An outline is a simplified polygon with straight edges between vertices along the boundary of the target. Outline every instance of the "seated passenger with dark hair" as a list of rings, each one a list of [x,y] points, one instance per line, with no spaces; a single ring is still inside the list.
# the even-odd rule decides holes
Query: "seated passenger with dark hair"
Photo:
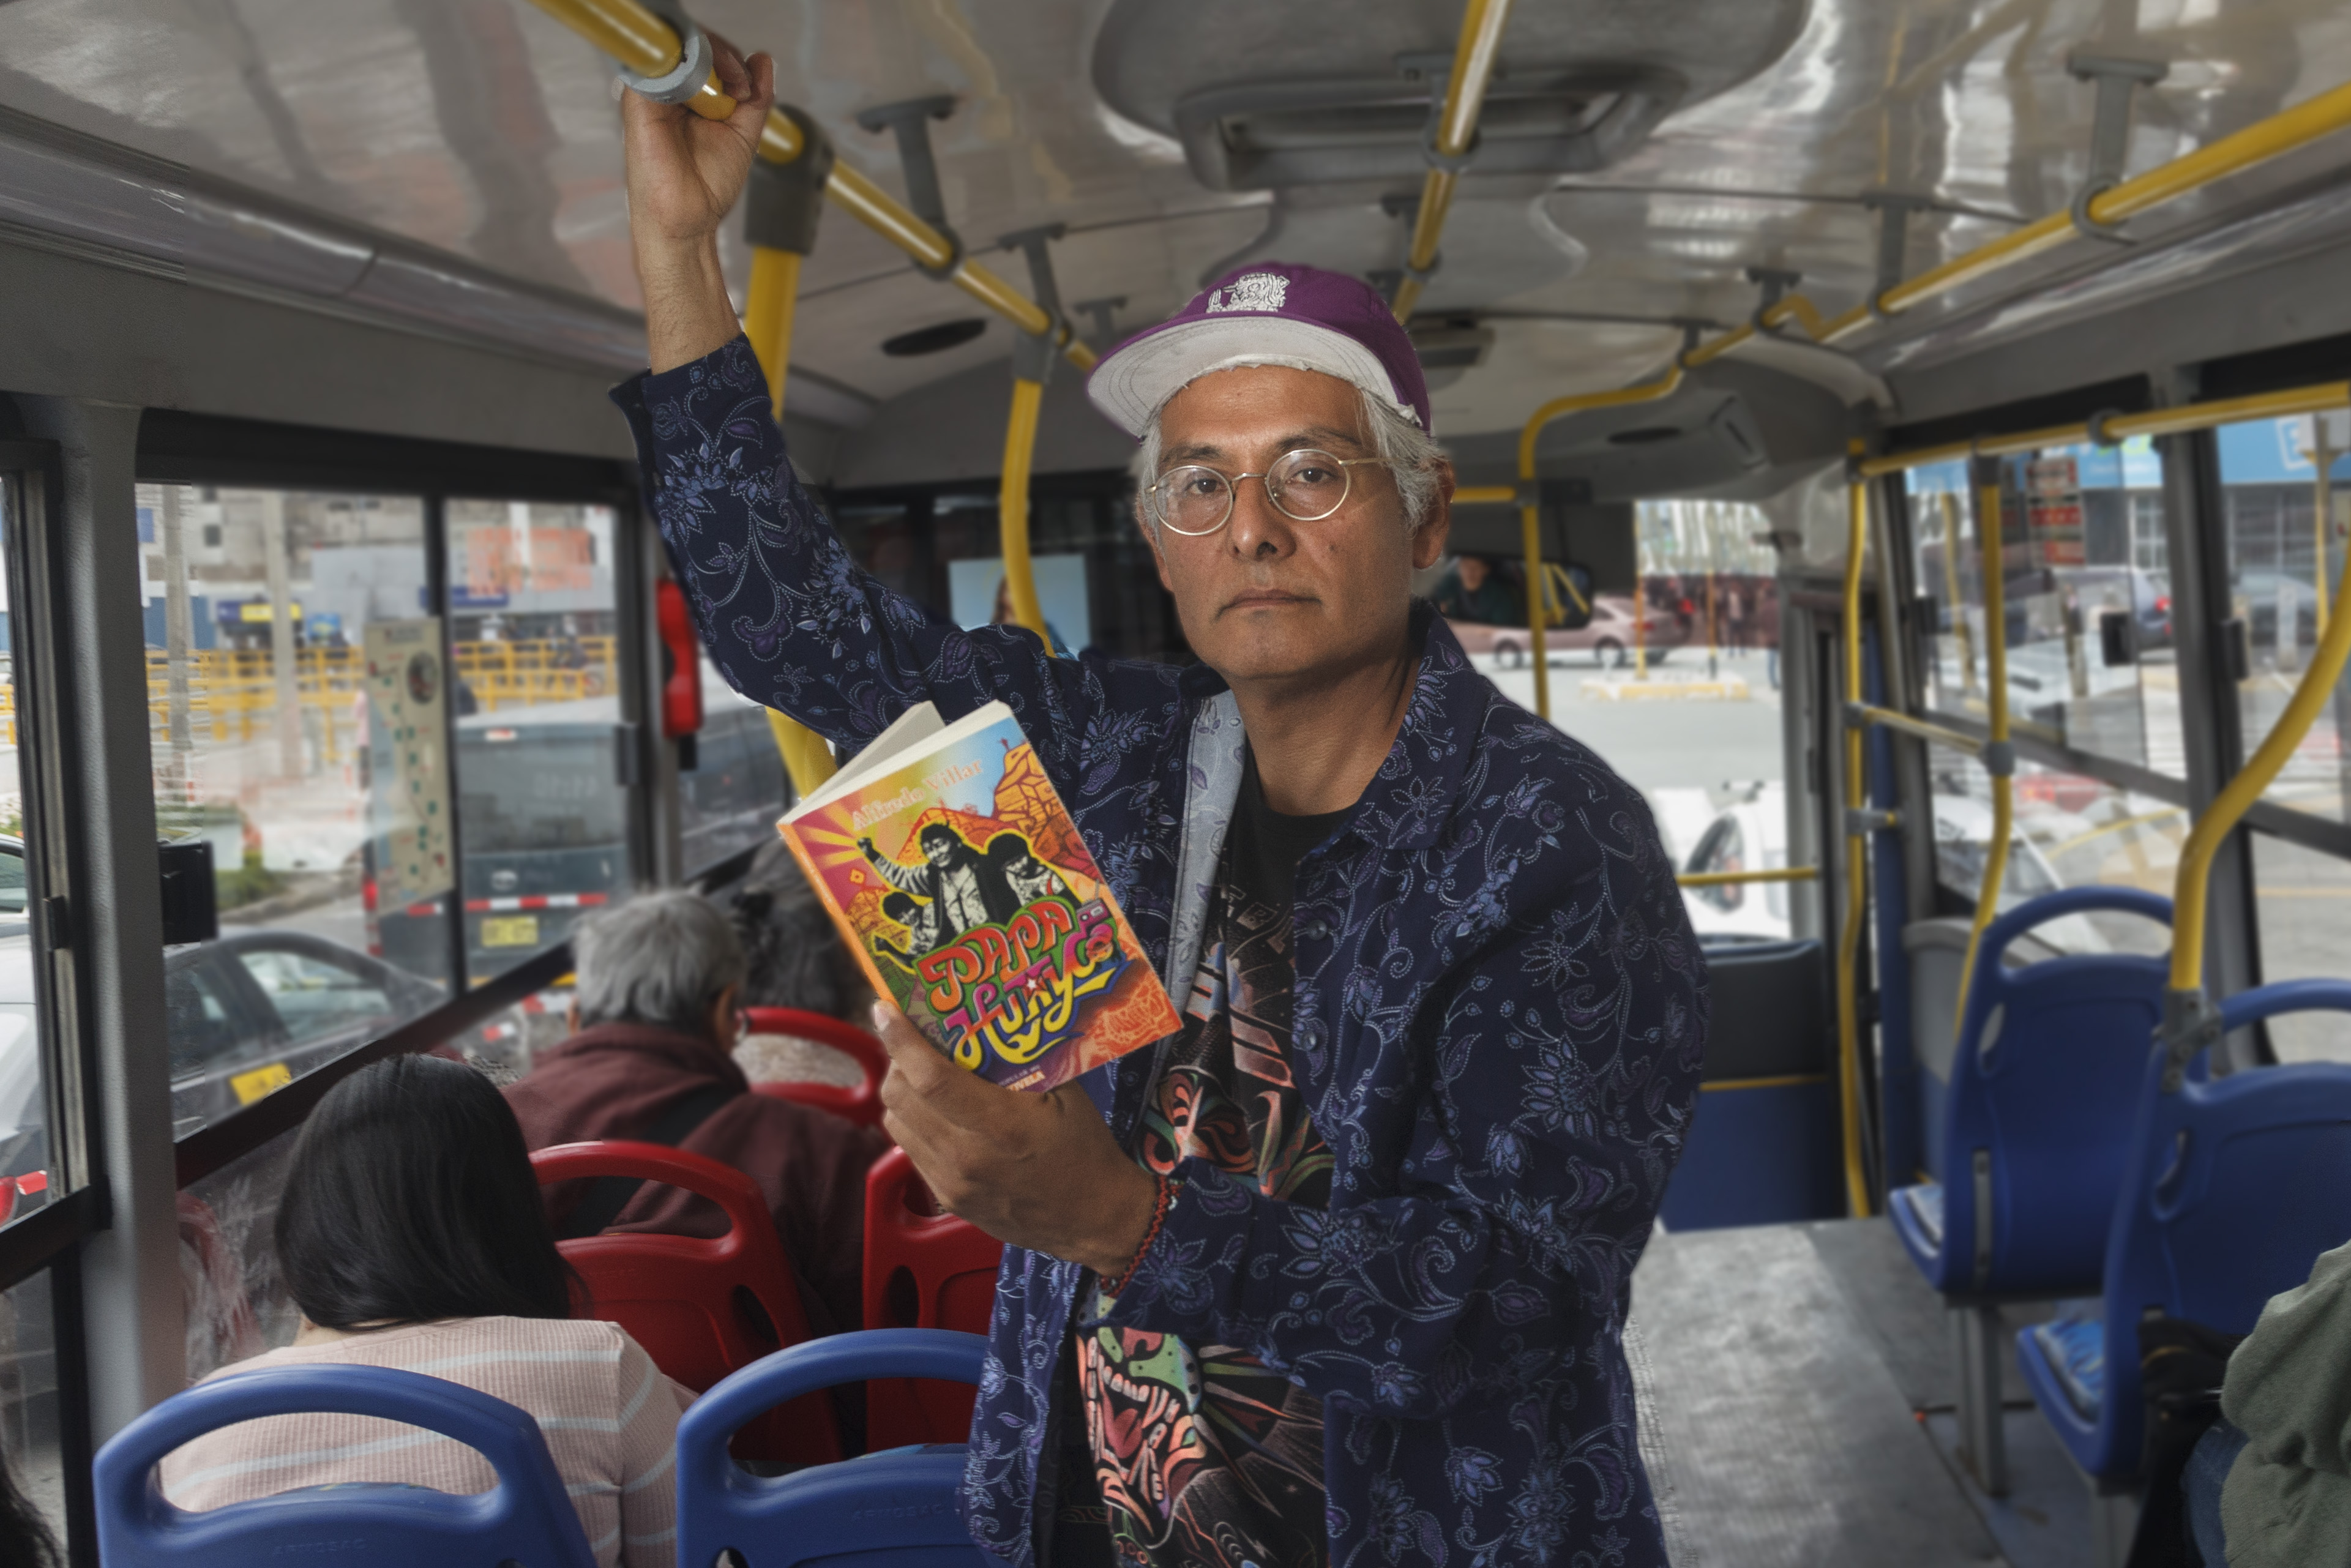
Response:
[[[588,1140],[627,1139],[674,1146],[740,1170],[758,1182],[799,1280],[810,1328],[819,1334],[856,1327],[862,1320],[863,1194],[866,1172],[889,1145],[882,1135],[821,1111],[751,1093],[746,1075],[732,1056],[747,963],[733,924],[715,904],[690,891],[664,889],[599,912],[574,928],[575,1035],[536,1057],[530,1072],[505,1090],[532,1149]],[[598,1183],[569,1182],[547,1189],[548,1215],[559,1236],[590,1235],[608,1229],[717,1237],[728,1223],[715,1203],[652,1181],[622,1193]]]
[[[570,1276],[547,1227],[518,1125],[494,1087],[470,1065],[409,1055],[369,1066],[333,1088],[302,1127],[274,1228],[279,1268],[303,1320],[293,1344],[221,1370],[219,1377],[268,1366],[344,1364],[399,1368],[446,1378],[518,1406],[537,1418],[600,1565],[666,1568],[674,1562],[673,1457],[680,1406],[690,1400],[617,1324],[570,1318]],[[458,1440],[370,1416],[322,1413],[267,1417],[220,1428],[177,1450],[161,1466],[163,1495],[179,1507],[200,1511],[292,1490],[353,1483],[406,1484],[455,1493],[486,1492],[497,1479],[486,1458]]]

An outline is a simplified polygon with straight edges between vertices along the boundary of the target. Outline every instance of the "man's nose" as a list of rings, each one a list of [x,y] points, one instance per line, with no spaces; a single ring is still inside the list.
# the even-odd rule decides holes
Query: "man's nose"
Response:
[[[1273,504],[1266,478],[1254,476],[1238,481],[1236,490],[1234,515],[1227,531],[1234,553],[1244,559],[1270,559],[1288,554],[1295,548],[1294,523]]]

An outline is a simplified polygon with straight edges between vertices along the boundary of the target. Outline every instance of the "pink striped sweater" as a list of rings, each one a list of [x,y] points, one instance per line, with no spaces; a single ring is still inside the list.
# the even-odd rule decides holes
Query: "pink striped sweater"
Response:
[[[674,1440],[680,1409],[694,1396],[664,1377],[628,1333],[608,1322],[484,1317],[364,1333],[337,1342],[275,1350],[221,1370],[215,1377],[273,1365],[360,1364],[393,1367],[450,1379],[514,1405],[536,1416],[601,1568],[673,1568],[674,1553]],[[457,1493],[478,1493],[496,1485],[495,1472],[475,1450],[453,1439],[376,1417],[319,1414],[272,1417],[222,1428],[171,1454],[161,1468],[163,1494],[178,1507],[199,1511],[298,1488],[349,1482],[402,1482]]]

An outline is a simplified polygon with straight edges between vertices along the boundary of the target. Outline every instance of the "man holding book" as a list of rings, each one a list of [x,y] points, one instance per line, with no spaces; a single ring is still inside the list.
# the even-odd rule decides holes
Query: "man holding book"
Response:
[[[1663,1564],[1662,1531],[1635,1443],[1633,1390],[1622,1346],[1630,1279],[1691,1115],[1707,1020],[1703,963],[1642,797],[1587,750],[1499,695],[1409,585],[1443,553],[1451,483],[1411,343],[1370,288],[1340,274],[1270,264],[1241,270],[1105,357],[1088,385],[1096,404],[1140,438],[1138,517],[1201,664],[1188,669],[1052,655],[1021,629],[947,627],[861,572],[791,470],[720,277],[715,234],[740,187],[769,91],[769,66],[720,51],[736,118],[715,123],[632,97],[625,103],[632,230],[646,295],[653,371],[615,392],[636,431],[651,505],[717,666],[733,685],[853,751],[926,701],[948,721],[1008,703],[1184,1019],[1177,1031],[1050,1094],[1018,1095],[957,1069],[893,1014],[887,1123],[945,1204],[1009,1243],[973,1435],[964,1512],[977,1540],[1009,1563],[1282,1568],[1321,1563]]]

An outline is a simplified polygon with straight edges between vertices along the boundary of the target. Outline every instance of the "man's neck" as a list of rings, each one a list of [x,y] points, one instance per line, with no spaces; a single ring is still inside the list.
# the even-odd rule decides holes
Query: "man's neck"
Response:
[[[1268,807],[1287,816],[1314,816],[1347,810],[1356,803],[1392,748],[1408,707],[1420,661],[1412,650],[1401,647],[1394,658],[1359,668],[1335,679],[1311,683],[1234,683],[1232,689],[1256,762]]]

